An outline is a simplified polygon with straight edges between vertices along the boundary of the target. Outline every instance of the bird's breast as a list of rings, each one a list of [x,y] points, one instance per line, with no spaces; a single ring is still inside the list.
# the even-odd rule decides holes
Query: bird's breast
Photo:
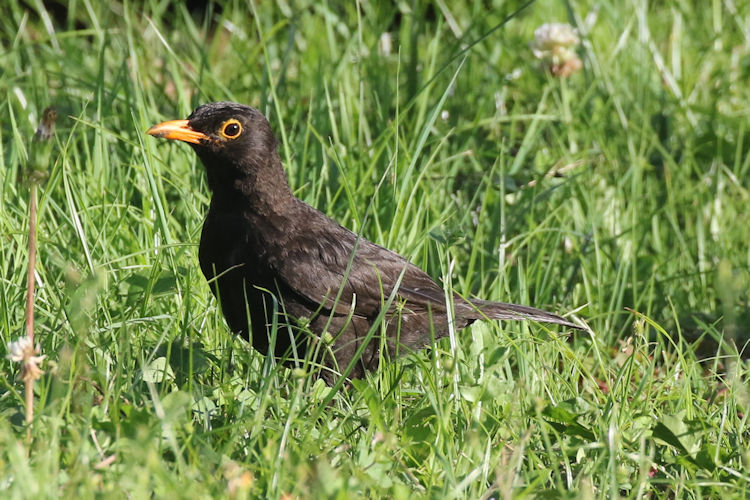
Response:
[[[257,268],[259,255],[252,238],[252,230],[244,219],[238,214],[210,211],[203,227],[199,251],[199,259],[203,273],[209,280],[217,276],[240,273],[245,274]]]

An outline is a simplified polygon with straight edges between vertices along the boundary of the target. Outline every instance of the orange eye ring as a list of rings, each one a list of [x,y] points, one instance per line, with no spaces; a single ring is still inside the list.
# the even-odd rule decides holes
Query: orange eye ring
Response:
[[[242,132],[242,125],[238,120],[234,119],[229,119],[223,123],[221,127],[220,132],[223,137],[227,139],[236,139]]]

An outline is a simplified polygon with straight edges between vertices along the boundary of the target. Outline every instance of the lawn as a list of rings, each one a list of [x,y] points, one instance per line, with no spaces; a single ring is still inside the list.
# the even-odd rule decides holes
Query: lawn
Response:
[[[0,431],[0,497],[7,498],[616,498],[750,498],[750,2],[736,0],[468,2],[218,2],[205,8],[198,2],[51,2],[7,0],[0,21]],[[309,367],[276,364],[230,333],[198,265],[198,240],[210,197],[202,165],[189,147],[145,135],[151,124],[186,116],[199,104],[226,99],[255,106],[269,118],[295,195],[369,239],[405,255],[446,287],[463,295],[533,305],[585,322],[587,332],[522,322],[481,322],[416,354],[391,361],[366,378],[328,388]],[[35,419],[27,439],[23,382],[6,346],[24,333],[29,218],[28,157],[35,129],[49,104],[59,115],[46,181],[40,186],[34,327],[45,373],[35,385]],[[532,51],[535,29],[548,22],[568,22],[579,30],[581,71],[558,77]]]

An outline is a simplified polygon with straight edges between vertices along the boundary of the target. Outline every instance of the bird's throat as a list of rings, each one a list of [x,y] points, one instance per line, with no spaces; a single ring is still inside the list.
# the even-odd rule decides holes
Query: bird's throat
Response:
[[[267,215],[284,212],[293,205],[295,200],[288,183],[287,178],[278,155],[274,153],[272,157],[261,163],[234,165],[214,165],[210,167],[206,166],[208,184],[212,192],[212,206],[218,207],[233,207],[242,211],[249,210],[258,214]]]

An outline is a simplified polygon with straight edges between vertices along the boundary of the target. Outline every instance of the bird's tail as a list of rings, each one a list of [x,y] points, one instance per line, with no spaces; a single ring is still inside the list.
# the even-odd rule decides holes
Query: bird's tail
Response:
[[[471,312],[462,311],[461,316],[467,319],[474,320],[487,319],[485,318],[504,320],[531,320],[540,322],[557,324],[568,327],[583,330],[583,327],[569,321],[553,313],[527,306],[507,303],[487,301],[478,299],[470,299],[470,307],[473,306]]]

